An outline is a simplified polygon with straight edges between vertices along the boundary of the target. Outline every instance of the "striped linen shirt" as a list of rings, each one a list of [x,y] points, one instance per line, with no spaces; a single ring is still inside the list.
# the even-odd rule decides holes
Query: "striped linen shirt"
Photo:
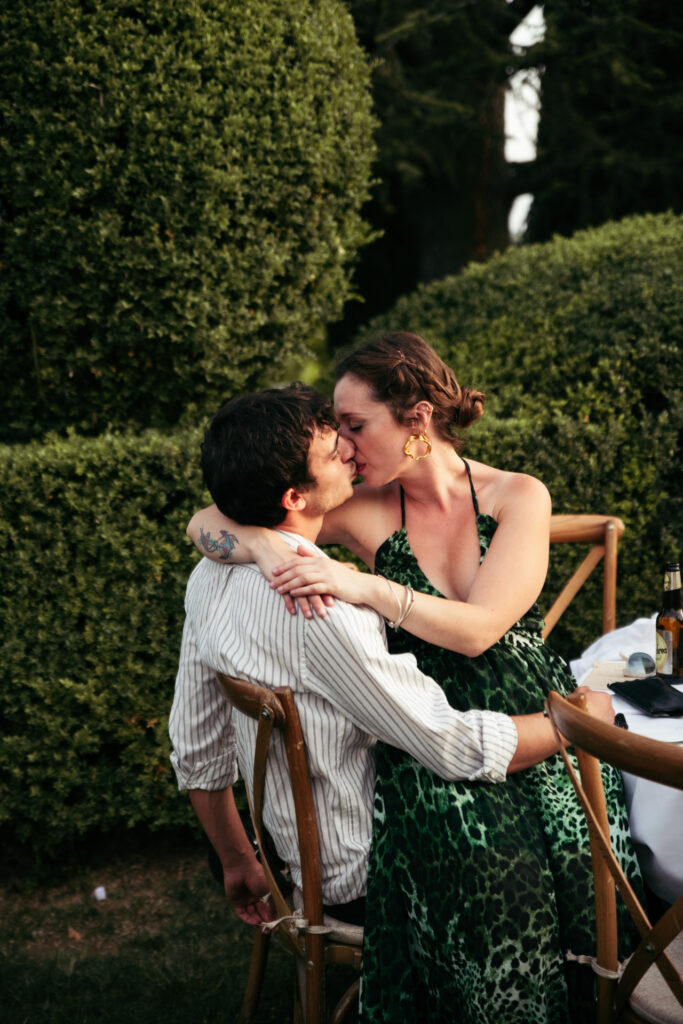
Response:
[[[256,722],[231,708],[215,677],[215,670],[272,688],[285,685],[293,690],[307,746],[320,834],[324,902],[331,905],[349,902],[365,894],[375,772],[374,747],[378,739],[408,751],[418,761],[445,779],[503,782],[517,743],[517,732],[510,717],[487,711],[458,712],[449,706],[439,685],[419,671],[413,654],[389,655],[382,618],[369,608],[337,601],[324,618],[290,615],[281,596],[275,592],[254,565],[228,565],[203,559],[195,568],[187,584],[185,627],[169,729],[173,746],[171,757],[180,790],[220,790],[234,783],[238,768],[251,791]],[[273,732],[264,805],[264,820],[282,860],[290,865],[294,884],[301,885],[297,840],[285,754],[278,731]],[[279,531],[292,546],[302,543],[302,537]]]

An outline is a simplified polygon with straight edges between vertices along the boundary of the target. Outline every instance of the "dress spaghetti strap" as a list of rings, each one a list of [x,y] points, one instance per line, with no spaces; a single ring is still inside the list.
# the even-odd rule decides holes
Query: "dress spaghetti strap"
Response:
[[[468,462],[464,459],[462,459],[464,465],[468,476],[475,515],[479,515],[479,510],[477,498],[472,479],[470,468]]]

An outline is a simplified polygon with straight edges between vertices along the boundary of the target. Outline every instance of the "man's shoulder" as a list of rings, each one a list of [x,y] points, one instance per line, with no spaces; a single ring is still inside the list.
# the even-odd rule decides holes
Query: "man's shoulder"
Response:
[[[281,613],[283,620],[292,618],[281,595],[274,591],[255,563],[232,564],[203,558],[194,569],[187,584],[187,600],[197,607],[195,602],[199,601],[206,615],[209,606],[225,606],[228,601],[233,612],[249,614],[250,602],[257,602],[260,607],[267,603],[277,617]],[[337,599],[323,619],[315,615],[305,622],[305,626],[321,629],[323,633],[340,631],[351,637],[358,637],[366,631],[384,633],[384,623],[380,615],[368,606],[350,604]]]
[[[243,570],[250,572],[258,572],[258,568],[255,563],[243,563],[239,564],[222,561],[216,561],[203,556],[193,569],[189,580],[196,578],[209,577],[213,576],[218,577]]]
[[[386,646],[384,620],[375,610],[366,605],[354,605],[337,599],[329,609],[324,617],[314,616],[306,622],[307,629],[304,635],[313,632],[318,633],[318,639],[324,643],[326,637],[338,636],[343,639],[344,644],[362,650],[368,641],[373,645],[380,639],[382,646]]]
[[[270,590],[268,582],[262,575],[255,563],[234,564],[216,561],[203,557],[197,564],[190,575],[187,585],[187,591],[188,595],[200,590],[212,593],[217,595],[234,586],[266,591]]]
[[[281,596],[271,589],[268,581],[254,563],[232,565],[204,560],[195,567],[187,585],[185,599],[185,610],[198,631],[209,623],[232,624],[241,634],[257,637],[266,625],[269,631],[288,628],[290,615]]]

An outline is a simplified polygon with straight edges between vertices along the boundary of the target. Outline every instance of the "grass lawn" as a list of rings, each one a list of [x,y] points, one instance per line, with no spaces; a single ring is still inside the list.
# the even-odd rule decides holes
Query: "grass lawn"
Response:
[[[252,943],[252,931],[236,918],[207,868],[206,851],[200,840],[153,838],[131,849],[100,853],[48,885],[25,892],[17,878],[0,882],[0,1019],[3,1024],[171,1024],[233,1024],[238,1018]],[[274,940],[267,973],[267,997],[263,997],[257,1018],[259,1024],[290,1020],[290,959]],[[106,888],[106,900],[99,902],[93,893],[98,885]]]

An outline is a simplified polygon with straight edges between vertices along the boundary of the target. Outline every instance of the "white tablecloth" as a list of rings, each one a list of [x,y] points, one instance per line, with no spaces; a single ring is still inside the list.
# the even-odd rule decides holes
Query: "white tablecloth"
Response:
[[[650,782],[623,772],[624,785],[631,831],[643,873],[652,892],[670,904],[683,892],[683,791]],[[650,619],[639,619],[631,625],[602,636],[570,665],[578,683],[582,683],[596,662],[618,662],[622,656],[642,650],[654,657],[655,633],[654,616]],[[661,740],[683,743],[683,718],[653,718],[641,712],[622,698],[615,695],[613,699],[614,710],[624,714],[630,731]],[[683,684],[676,689],[683,690]]]

